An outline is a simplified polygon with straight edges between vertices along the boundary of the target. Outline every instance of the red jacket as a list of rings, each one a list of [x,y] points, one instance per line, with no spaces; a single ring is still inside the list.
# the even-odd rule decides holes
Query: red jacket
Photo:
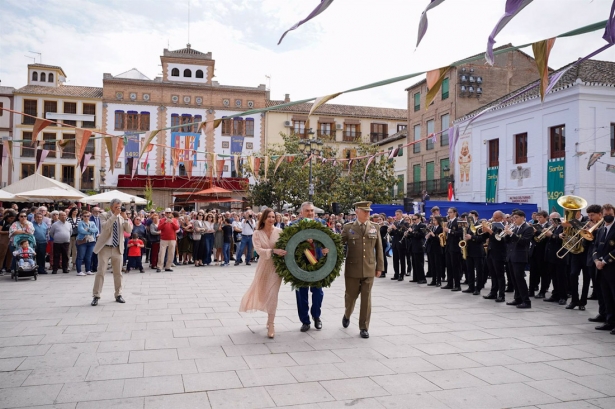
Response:
[[[160,232],[160,240],[176,240],[177,236],[176,235],[176,231],[179,230],[179,225],[177,219],[174,218],[169,221],[165,219],[161,220],[158,225],[158,228]]]

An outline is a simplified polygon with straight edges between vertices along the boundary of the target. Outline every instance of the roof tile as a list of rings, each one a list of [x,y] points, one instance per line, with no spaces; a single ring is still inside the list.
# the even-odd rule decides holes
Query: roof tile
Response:
[[[98,87],[79,86],[61,85],[57,87],[51,87],[35,85],[28,85],[19,89],[15,90],[14,94],[32,94],[49,95],[64,96],[90,98],[102,98],[102,93],[103,89]]]
[[[332,104],[325,104],[317,109],[314,114],[319,115],[363,118],[388,119],[402,121],[407,121],[408,115],[407,109],[402,109],[346,105]],[[273,110],[277,112],[284,112],[308,114],[312,107],[313,103],[304,103]],[[265,103],[268,108],[286,103],[283,101],[269,100]]]

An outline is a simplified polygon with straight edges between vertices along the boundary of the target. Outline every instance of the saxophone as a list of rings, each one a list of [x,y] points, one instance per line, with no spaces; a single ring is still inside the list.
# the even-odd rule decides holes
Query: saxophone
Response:
[[[446,247],[447,234],[444,231],[438,235],[439,240],[441,248],[442,247]],[[444,229],[446,222],[441,219],[443,218],[440,218],[440,226]]]
[[[465,261],[467,258],[468,251],[467,248],[467,243],[465,239],[461,240],[460,240],[458,245],[461,249],[462,255],[462,257]],[[464,237],[465,237],[467,228],[465,226],[462,228],[463,236]]]

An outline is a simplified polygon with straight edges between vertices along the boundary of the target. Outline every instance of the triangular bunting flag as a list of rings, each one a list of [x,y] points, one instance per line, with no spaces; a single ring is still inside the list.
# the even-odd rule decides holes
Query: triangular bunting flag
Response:
[[[225,159],[221,159],[216,161],[217,175],[217,179],[218,179],[222,178],[224,167]]]
[[[132,169],[131,180],[134,178],[135,174],[137,171],[138,167],[139,159],[135,157],[133,157],[132,160]]]
[[[267,180],[268,168],[269,168],[270,158],[269,156],[265,156],[264,159],[264,179]]]
[[[4,149],[3,149],[7,154],[8,160],[9,158],[9,163],[11,167],[11,169],[14,169],[14,165],[12,151],[13,141],[8,139],[8,137],[3,137],[3,145]]]
[[[255,158],[254,159],[254,165],[253,170],[256,177],[257,175],[258,177],[260,168],[261,162],[261,158],[257,157]]]
[[[155,131],[150,131],[145,133],[143,138],[142,140],[142,144],[140,148],[139,159],[141,159],[141,158],[145,152],[148,152],[152,150],[153,146],[151,142],[155,136],[156,136],[159,131],[160,130],[153,130]]]
[[[112,144],[113,143],[115,147],[115,154],[114,158],[113,167],[115,167],[115,163],[117,163],[122,152],[125,144],[125,139],[123,138],[113,138]]]
[[[32,146],[37,147],[39,142],[39,141],[43,140],[38,138],[38,136],[41,131],[52,123],[53,122],[42,118],[36,118],[32,133]]]
[[[48,156],[49,150],[40,149],[36,149],[36,169],[37,173],[39,168],[41,164],[45,161],[46,157]]]
[[[233,155],[232,158],[233,164],[236,174],[239,174],[238,163],[238,155]]]
[[[93,155],[89,153],[83,155],[81,161],[80,160],[81,173],[83,174],[88,165],[90,160],[92,156]]]
[[[84,153],[91,135],[93,131],[77,128],[75,135],[75,148],[77,155],[77,160],[80,161]]]
[[[276,162],[274,170],[274,176],[276,173],[278,168],[284,159],[286,157],[283,155],[276,160]]]
[[[366,165],[364,175],[364,181],[366,178],[368,169],[370,165],[373,161],[375,159],[376,155],[374,155],[369,158]]]
[[[248,156],[247,159],[250,170],[253,174],[255,174],[254,169],[254,157],[252,156]]]
[[[428,91],[426,96],[425,109],[426,111],[433,100],[434,100],[440,89],[443,81],[450,68],[449,66],[429,71],[428,71],[426,75],[426,80]]]
[[[193,165],[193,161],[191,160],[189,160],[185,162],[185,164],[186,174],[189,180],[191,179],[192,175]]]
[[[113,143],[113,137],[109,136],[104,136],[103,139],[105,143],[106,148],[109,159],[109,170],[112,174],[115,167],[115,163],[113,161],[115,157],[115,150],[114,150],[117,145]]]
[[[339,93],[336,93],[316,98],[316,99],[312,105],[312,106],[308,115],[308,117],[312,115],[319,107],[323,105],[330,100],[333,99],[342,94],[342,92],[337,92]]]
[[[555,38],[551,38],[549,39],[533,43],[532,48],[540,77],[540,85],[539,89],[541,98],[541,102],[543,102],[549,85],[549,70],[548,63],[550,52],[555,42]]]

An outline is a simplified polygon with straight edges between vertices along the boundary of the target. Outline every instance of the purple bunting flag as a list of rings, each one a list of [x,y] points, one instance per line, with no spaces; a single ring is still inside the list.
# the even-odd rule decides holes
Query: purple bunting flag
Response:
[[[431,0],[430,2],[423,12],[422,12],[419,24],[418,31],[416,47],[418,46],[426,32],[428,27],[427,11],[441,4],[444,0]]]
[[[321,0],[320,4],[304,19],[300,21],[293,26],[285,32],[284,32],[279,41],[278,44],[279,45],[288,32],[296,29],[303,24],[317,16],[330,6],[334,0]]]
[[[610,44],[615,44],[615,1],[613,1],[610,14],[605,28],[605,32],[602,38]]]
[[[511,19],[534,0],[507,0],[505,7],[505,12],[496,25],[490,35],[488,39],[487,51],[485,56],[486,60],[489,65],[494,65],[494,60],[493,45],[496,43],[495,38],[500,31],[509,23]]]

